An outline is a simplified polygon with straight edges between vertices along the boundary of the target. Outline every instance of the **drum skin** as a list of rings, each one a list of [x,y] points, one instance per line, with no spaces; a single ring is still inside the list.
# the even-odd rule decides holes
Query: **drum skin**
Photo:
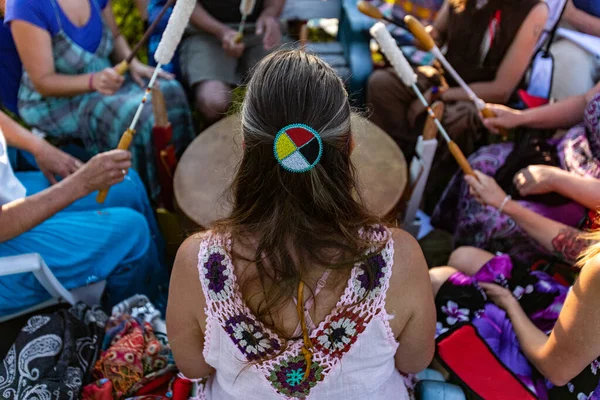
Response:
[[[227,216],[231,209],[228,190],[242,154],[241,124],[239,115],[232,115],[211,126],[197,137],[184,153],[177,168],[174,179],[175,196],[179,208],[187,217],[201,227],[209,228],[218,219]],[[358,174],[358,188],[368,209],[375,215],[383,217],[392,212],[402,195],[407,183],[407,165],[403,154],[394,141],[382,130],[361,116],[352,114],[352,128],[355,144],[352,159]]]

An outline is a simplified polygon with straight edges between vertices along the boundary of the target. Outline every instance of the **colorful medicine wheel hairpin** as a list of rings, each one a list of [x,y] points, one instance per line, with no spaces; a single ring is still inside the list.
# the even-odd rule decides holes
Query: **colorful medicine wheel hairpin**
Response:
[[[320,135],[313,129],[307,125],[299,124],[291,124],[281,129],[276,136],[274,140],[274,154],[277,161],[285,170],[295,173],[300,173],[309,171],[315,167],[319,162],[321,158],[323,150],[323,145]]]

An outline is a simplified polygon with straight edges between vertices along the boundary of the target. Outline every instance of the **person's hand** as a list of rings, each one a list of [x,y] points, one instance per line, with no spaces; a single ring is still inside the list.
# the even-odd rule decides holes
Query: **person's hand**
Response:
[[[540,165],[532,165],[520,170],[514,177],[513,181],[521,196],[536,195],[550,193],[554,191],[553,184],[554,179],[557,173],[561,171],[559,168],[550,166]]]
[[[518,301],[509,290],[503,287],[496,284],[488,283],[479,283],[479,284],[487,294],[488,298],[498,306],[507,312],[515,307],[520,307]]]
[[[269,51],[275,47],[280,45],[282,37],[280,24],[278,20],[274,17],[266,15],[261,15],[257,21],[256,28],[256,35],[263,35],[263,45],[265,50]]]
[[[511,129],[520,126],[522,122],[521,123],[522,112],[502,105],[487,104],[487,107],[493,111],[496,117],[490,118],[483,118],[483,123],[492,133],[499,134],[501,129]]]
[[[57,183],[56,176],[64,178],[76,172],[83,164],[80,160],[70,155],[55,147],[43,139],[39,139],[39,142],[33,152],[34,157],[37,163],[39,168],[46,178],[53,184]]]
[[[119,90],[122,85],[125,79],[112,68],[106,68],[99,72],[94,73],[92,80],[92,88],[96,91],[104,95],[112,95]]]
[[[142,63],[139,60],[135,59],[131,62],[129,70],[132,78],[141,88],[146,86],[144,79],[149,80],[152,76],[154,72],[155,68],[149,66]],[[172,74],[162,70],[158,72],[158,77],[164,79],[171,80],[176,77]]]
[[[86,195],[95,191],[108,188],[113,185],[122,182],[127,174],[127,170],[131,167],[131,153],[125,150],[112,150],[95,156],[77,171],[73,176],[74,179],[78,179],[79,184]]]
[[[464,179],[469,184],[470,192],[476,199],[478,201],[484,205],[489,205],[499,209],[507,195],[493,178],[477,170],[475,172],[476,177],[465,175]]]
[[[231,57],[238,59],[242,56],[245,49],[245,46],[243,42],[238,43],[234,42],[237,36],[237,31],[231,29],[227,29],[221,37],[222,47],[226,53]]]

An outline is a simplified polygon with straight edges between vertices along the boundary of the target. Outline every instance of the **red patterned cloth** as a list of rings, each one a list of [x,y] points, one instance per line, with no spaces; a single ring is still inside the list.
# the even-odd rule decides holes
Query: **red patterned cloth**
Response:
[[[94,369],[94,375],[96,379],[107,378],[113,383],[113,394],[116,399],[121,399],[128,395],[134,395],[131,391],[136,383],[142,381],[144,377],[162,370],[167,367],[170,350],[156,338],[151,324],[142,321],[125,314],[121,314],[110,319],[107,325],[105,344],[109,343],[109,347],[103,352]]]

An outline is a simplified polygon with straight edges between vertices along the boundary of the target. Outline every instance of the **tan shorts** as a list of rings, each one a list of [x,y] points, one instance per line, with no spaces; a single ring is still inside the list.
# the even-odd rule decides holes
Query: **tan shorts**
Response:
[[[245,50],[243,55],[238,59],[228,56],[222,48],[221,41],[212,35],[192,27],[188,27],[180,48],[180,66],[184,81],[190,88],[203,81],[212,80],[221,81],[231,85],[236,85],[242,82],[248,72],[269,53],[263,47],[262,37],[255,34],[255,28],[253,24],[248,26],[244,36]]]

